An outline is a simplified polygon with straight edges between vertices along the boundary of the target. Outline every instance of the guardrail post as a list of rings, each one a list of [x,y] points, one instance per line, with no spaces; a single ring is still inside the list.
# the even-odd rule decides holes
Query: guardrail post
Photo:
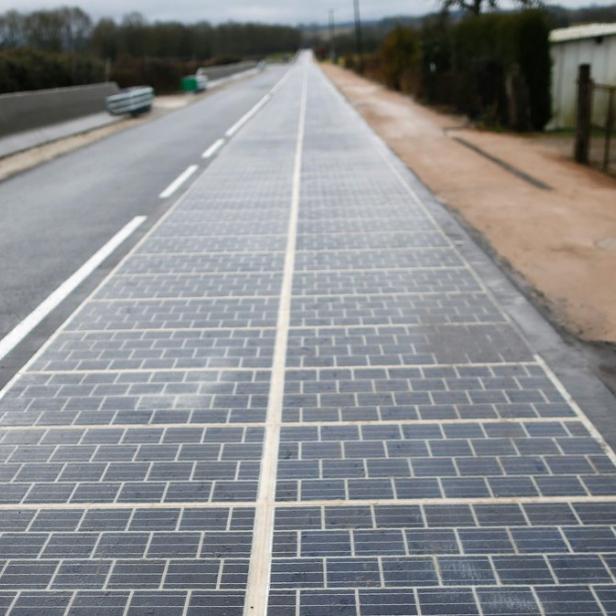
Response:
[[[603,166],[604,171],[609,171],[610,163],[611,138],[614,127],[614,94],[616,89],[610,89],[609,94],[608,109],[607,114],[606,127],[605,144]]]
[[[591,68],[589,64],[583,64],[579,66],[578,79],[577,113],[575,146],[574,153],[574,157],[577,162],[584,164],[589,164],[589,154],[591,131],[592,99],[592,89]]]

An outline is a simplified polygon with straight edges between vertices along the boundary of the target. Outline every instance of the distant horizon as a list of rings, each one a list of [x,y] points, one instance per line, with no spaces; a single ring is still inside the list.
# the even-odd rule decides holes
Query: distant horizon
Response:
[[[230,0],[221,7],[220,0],[175,0],[171,9],[168,0],[133,0],[131,6],[127,8],[125,0],[29,0],[20,0],[17,7],[15,0],[0,0],[0,14],[9,10],[25,12],[41,9],[50,9],[62,6],[78,6],[96,19],[107,17],[119,19],[132,12],[139,12],[149,21],[177,21],[188,23],[206,21],[216,24],[228,21],[274,23],[299,26],[327,24],[329,9],[335,9],[337,21],[341,23],[352,21],[352,0],[312,0],[309,4],[302,0],[262,0],[256,3],[249,0]],[[436,0],[361,0],[362,17],[369,21],[406,16],[418,17],[438,10],[440,3]],[[563,0],[559,2],[548,2],[565,8],[600,7],[616,4],[613,0],[596,0],[588,2],[583,0]],[[511,0],[502,2],[503,8],[512,6]]]

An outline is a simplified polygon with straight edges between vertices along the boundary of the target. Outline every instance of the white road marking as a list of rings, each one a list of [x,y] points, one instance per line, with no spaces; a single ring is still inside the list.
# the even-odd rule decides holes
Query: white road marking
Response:
[[[532,367],[542,365],[538,362],[501,362],[462,364],[441,363],[425,364],[412,364],[411,368],[419,370],[470,368]],[[109,373],[151,373],[153,368],[125,368],[121,369],[105,368],[98,369],[38,370],[33,369],[29,370],[29,374],[86,374]],[[196,367],[165,368],[161,369],[166,373],[186,373],[229,372],[254,372],[255,367],[214,367],[200,366]],[[288,369],[300,371],[309,370],[318,374],[322,372],[326,373],[334,369],[343,369],[352,371],[356,374],[373,371],[376,367],[360,366],[346,366],[308,367],[304,366],[292,367]],[[409,367],[402,364],[379,364],[377,369],[388,370],[396,370]],[[114,332],[132,333],[139,330],[102,330],[107,333]],[[81,334],[83,330],[74,330]],[[450,420],[441,420],[446,424]],[[439,419],[432,422],[438,423]]]
[[[170,197],[195,173],[196,173],[199,168],[197,165],[191,165],[166,188],[159,196],[162,200]]]
[[[207,159],[212,157],[225,145],[225,139],[219,139],[203,153],[202,158]]]
[[[271,99],[272,95],[269,93],[261,99],[256,105],[236,122],[226,133],[227,138],[233,137],[248,121],[254,117],[263,106]]]
[[[267,616],[273,539],[277,474],[285,379],[285,371],[287,352],[297,240],[304,141],[305,136],[308,80],[307,65],[304,65],[301,99],[293,177],[291,208],[282,286],[281,292],[267,413],[261,472],[256,506],[254,530],[244,614],[254,616]]]
[[[291,71],[289,69],[285,74],[263,98],[250,110],[243,116],[226,132],[226,137],[229,138],[233,137],[247,122],[255,116],[262,107],[270,101],[276,91],[280,88],[290,75]]]
[[[0,341],[0,359],[4,358],[10,352],[38,325],[103,262],[147,219],[144,215],[135,218],[124,227],[115,235],[69,278],[46,298],[43,302]]]
[[[488,288],[479,274],[444,230],[412,185],[407,181],[400,170],[394,163],[392,159],[392,153],[388,145],[370,127],[362,115],[326,76],[321,72],[323,79],[333,93],[360,121],[377,146],[376,150],[402,186],[408,192],[415,204],[419,206],[432,224],[434,229],[456,253],[461,259],[464,266],[480,287],[499,307],[500,311],[508,322],[513,322],[508,312],[501,308],[492,290]],[[405,164],[398,158],[399,163]]]
[[[193,183],[167,210],[154,224],[138,242],[122,259],[89,295],[84,301],[46,341],[22,367],[13,376],[4,386],[0,391],[0,401],[12,387],[47,350],[66,329],[67,325],[75,316],[81,312],[84,308],[100,291],[112,278],[118,275],[118,273],[127,261],[141,250],[146,241],[151,238],[154,234],[180,206],[189,196],[195,185]]]
[[[502,308],[501,304],[496,298],[492,289],[488,288],[481,276],[447,235],[430,210],[410,183],[406,181],[400,170],[393,162],[391,151],[383,140],[374,131],[369,130],[381,157],[414,201],[422,210],[433,224],[434,228],[448,243],[460,258],[481,289],[493,302],[509,324],[513,322],[508,312]],[[535,362],[541,366],[548,377],[592,436],[600,445],[611,462],[616,464],[616,453],[603,437],[600,432],[569,393],[566,388],[541,355],[535,354]],[[360,121],[364,126],[368,126],[367,122],[359,112],[341,93],[330,80],[324,77],[326,83],[335,95]],[[400,159],[396,159],[402,164]]]
[[[338,508],[343,507],[417,506],[463,505],[467,506],[500,505],[559,504],[616,503],[616,495],[596,496],[536,496],[522,497],[434,498],[398,499],[311,500],[279,503],[279,509],[308,509],[326,507]],[[95,510],[123,510],[130,509],[149,510],[206,509],[210,510],[223,509],[250,509],[254,507],[254,502],[226,501],[209,502],[199,501],[146,503],[141,501],[134,502],[115,502],[107,503],[99,502],[39,503],[25,502],[12,504],[0,503],[0,511]],[[260,594],[267,593],[269,589],[269,571],[262,573],[267,576],[266,584],[258,590]],[[248,607],[244,615],[261,613],[261,609],[252,610]],[[269,564],[272,556],[270,552],[264,555]]]
[[[467,271],[468,268],[461,266],[420,266],[416,267],[395,267],[351,268],[335,269],[331,268],[325,269],[304,269],[297,272],[302,275],[327,274],[348,274],[390,272],[419,272],[448,271],[452,273],[463,271]],[[240,275],[238,276],[255,275],[255,272],[239,272],[236,270],[225,270],[215,271],[202,269],[189,272],[152,272],[140,273],[142,272],[121,273],[116,276],[118,278],[135,278],[167,276],[176,278],[202,276],[204,277],[209,276]],[[259,270],[258,275],[269,276],[279,274],[280,270]],[[478,289],[476,293],[482,293]]]
[[[305,422],[300,421],[286,425],[294,428],[310,428],[356,426],[356,427],[375,426],[469,425],[517,425],[546,424],[550,423],[559,424],[573,424],[580,423],[578,417],[562,416],[548,419],[540,417],[519,418],[461,419],[434,420],[430,419],[389,420],[383,421],[379,419],[357,421],[327,421]],[[54,424],[2,425],[2,432],[32,432],[45,433],[69,430],[86,432],[92,430],[134,430],[137,426],[133,424],[93,424],[77,424],[58,425]],[[183,429],[188,428],[193,429],[208,428],[212,429],[227,428],[233,428],[239,425],[243,428],[260,428],[263,424],[259,422],[247,422],[240,424],[205,423],[197,422],[188,424],[184,423],[150,424],[138,424],[139,430],[146,429],[161,430],[177,428]]]
[[[604,451],[605,454],[613,464],[616,464],[616,453],[604,438],[601,433],[573,398],[559,378],[554,372],[540,354],[535,354],[535,361],[542,367],[545,373],[572,410],[574,411],[578,419],[586,428],[592,437],[597,441]]]

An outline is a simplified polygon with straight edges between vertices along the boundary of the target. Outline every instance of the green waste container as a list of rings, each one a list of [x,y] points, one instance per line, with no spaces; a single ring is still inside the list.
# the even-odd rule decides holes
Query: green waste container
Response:
[[[207,79],[200,75],[190,75],[182,78],[181,85],[181,91],[191,93],[201,92],[205,90],[207,86]]]

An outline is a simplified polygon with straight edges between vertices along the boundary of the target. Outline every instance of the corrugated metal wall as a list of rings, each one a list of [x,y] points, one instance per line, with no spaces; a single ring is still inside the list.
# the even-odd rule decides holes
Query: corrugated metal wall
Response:
[[[592,68],[592,74],[594,82],[616,85],[616,34],[595,39],[586,39],[552,43],[553,73],[553,118],[549,128],[574,128],[575,124],[578,68],[580,64],[589,63]],[[607,105],[607,97],[600,93],[595,96],[593,112],[593,123],[602,124],[605,120]]]

